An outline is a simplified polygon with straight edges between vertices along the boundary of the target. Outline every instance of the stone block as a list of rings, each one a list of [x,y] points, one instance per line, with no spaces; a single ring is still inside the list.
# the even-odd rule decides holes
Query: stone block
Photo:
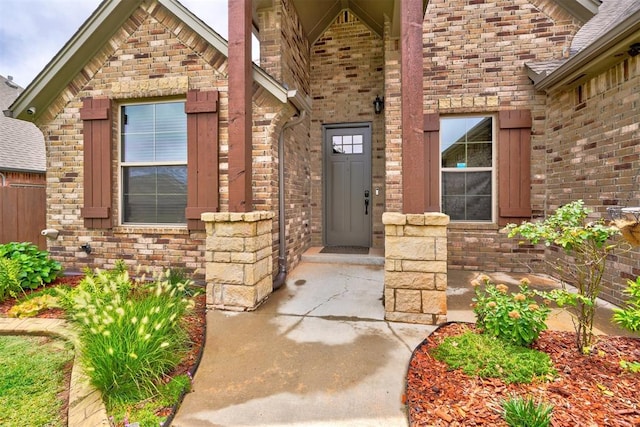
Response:
[[[240,252],[244,250],[244,238],[238,237],[219,237],[214,235],[213,237],[207,239],[207,249],[210,250],[224,252]]]
[[[395,289],[385,288],[384,293],[384,304],[385,310],[394,311],[395,309]]]
[[[427,226],[447,226],[450,222],[450,217],[445,214],[437,212],[428,212],[424,214],[424,224]]]
[[[207,252],[208,254],[212,253],[213,255],[213,262],[220,263],[229,263],[231,260],[231,252]]]
[[[396,289],[395,294],[395,311],[414,313],[418,313],[422,312],[421,308],[422,304],[421,295],[421,291],[417,290],[409,289]]]
[[[422,291],[422,312],[424,313],[442,315],[446,315],[447,311],[447,305],[446,292],[438,291],[430,291]]]
[[[251,286],[233,285],[225,285],[223,290],[222,303],[224,306],[241,307],[245,309],[253,309],[257,304],[257,292],[256,287]]]
[[[269,234],[259,235],[261,236],[251,237],[245,238],[244,246],[244,250],[248,252],[256,252],[267,247],[271,247],[272,243],[272,237],[270,233]]]
[[[403,213],[391,212],[387,212],[383,213],[382,218],[383,224],[388,225],[405,225],[407,222],[406,215],[402,214]]]
[[[256,262],[257,258],[256,253],[252,252],[234,252],[230,254],[230,262],[233,263],[248,264],[252,264]]]
[[[436,273],[435,276],[435,286],[436,290],[442,291],[446,291],[447,287],[448,279],[448,275],[445,273]]]
[[[398,289],[411,289],[415,290],[428,289],[435,289],[435,278],[433,273],[415,272],[385,272],[385,288]]]
[[[402,228],[395,225],[386,225],[384,226],[385,232],[385,236],[394,236],[398,235],[397,233],[397,229]]]
[[[416,313],[394,312],[387,311],[385,314],[385,320],[389,321],[409,323],[418,324],[431,325],[435,324],[435,320],[436,316],[430,314]]]
[[[244,284],[249,285],[254,285],[260,281],[265,277],[269,275],[269,268],[272,264],[270,259],[266,258],[253,264],[244,265]]]
[[[241,222],[220,222],[215,224],[215,235],[221,237],[249,237],[257,235],[257,223]]]
[[[435,243],[433,238],[415,237],[393,237],[391,236],[386,238],[385,247],[385,257],[392,259],[427,260],[433,260],[435,256]]]
[[[261,221],[257,223],[257,235],[267,234],[272,232],[272,221]]]
[[[259,303],[269,296],[273,290],[273,283],[271,275],[269,275],[262,279],[256,286],[256,292],[257,302]]]
[[[446,262],[440,261],[431,261],[427,260],[423,261],[404,260],[402,263],[402,272],[411,272],[434,273],[446,273],[447,269],[447,265]]]
[[[425,217],[423,214],[408,214],[406,215],[407,225],[419,226],[423,226],[424,225]]]
[[[447,253],[448,249],[447,244],[447,240],[446,236],[444,237],[435,239],[435,260],[442,261],[447,261]]]
[[[244,264],[218,263],[208,263],[206,266],[206,278],[207,282],[236,284],[241,285],[244,283]]]
[[[446,227],[438,226],[418,226],[408,225],[404,227],[404,236],[415,237],[446,237],[447,232]]]

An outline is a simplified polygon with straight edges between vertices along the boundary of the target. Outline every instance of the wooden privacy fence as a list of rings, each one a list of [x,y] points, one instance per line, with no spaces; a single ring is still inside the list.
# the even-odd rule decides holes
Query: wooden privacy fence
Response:
[[[36,245],[41,249],[46,249],[46,238],[41,235],[41,231],[46,228],[46,190],[42,187],[0,187],[0,244],[2,244],[14,241],[19,242],[30,242]]]

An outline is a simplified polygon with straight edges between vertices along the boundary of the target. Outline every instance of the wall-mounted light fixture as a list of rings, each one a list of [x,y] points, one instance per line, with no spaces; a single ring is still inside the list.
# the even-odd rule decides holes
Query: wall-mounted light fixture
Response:
[[[639,54],[640,52],[640,43],[634,43],[630,45],[628,52],[629,55],[633,57]]]
[[[92,249],[89,243],[86,243],[82,245],[81,244],[80,249],[88,255],[91,254],[92,250]]]
[[[381,98],[377,95],[376,98],[373,103],[374,107],[375,114],[380,114],[384,108],[384,98],[385,97]]]

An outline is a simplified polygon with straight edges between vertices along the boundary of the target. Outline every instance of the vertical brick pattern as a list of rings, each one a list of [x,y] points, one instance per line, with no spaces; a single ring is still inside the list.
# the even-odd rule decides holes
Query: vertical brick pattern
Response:
[[[385,226],[385,274],[384,278],[385,320],[427,324],[438,324],[446,321],[447,306],[446,301],[447,275],[447,227],[449,216],[439,213],[411,214],[384,213],[382,219]]]
[[[43,132],[47,146],[47,226],[61,231],[57,240],[47,242],[53,257],[63,263],[67,271],[80,271],[86,267],[112,268],[116,259],[123,259],[132,269],[141,266],[154,270],[170,268],[184,268],[198,281],[204,280],[205,231],[189,232],[183,227],[150,226],[136,227],[119,225],[118,165],[119,151],[119,106],[125,102],[185,98],[188,89],[219,90],[219,198],[221,211],[228,211],[228,92],[227,59],[155,1],[142,4],[62,91],[38,123]],[[112,98],[113,132],[113,230],[88,230],[83,227],[80,209],[83,205],[83,138],[80,114],[81,97]],[[258,88],[254,94],[254,131],[254,166],[274,162],[270,156],[277,127],[283,125],[276,120],[282,105]],[[254,181],[268,197],[259,202],[260,209],[272,210],[277,193],[273,175],[254,171]],[[90,243],[93,250],[89,256],[78,248],[84,243]],[[257,117],[268,122],[258,123]]]
[[[544,133],[547,139],[547,166],[546,181],[548,193],[548,213],[552,213],[560,206],[579,199],[584,200],[587,207],[594,211],[592,218],[607,218],[606,208],[612,206],[640,206],[640,90],[640,56],[626,57],[594,77],[582,82],[577,87],[556,89],[548,94],[548,120]],[[636,248],[628,252],[621,252],[608,259],[603,285],[602,297],[618,305],[628,297],[622,293],[628,279],[633,280],[640,275],[640,250]],[[564,257],[562,252],[550,249],[547,255],[551,258]],[[577,95],[582,91],[582,99]]]
[[[323,166],[322,149],[322,124],[357,122],[372,122],[372,141],[373,247],[383,247],[384,234],[381,218],[384,209],[385,151],[384,136],[384,114],[376,115],[373,110],[373,102],[377,94],[384,97],[384,60],[383,41],[348,10],[340,13],[334,22],[316,42],[311,48],[311,91],[313,106],[310,135],[311,141],[311,207],[312,245],[322,245],[323,190],[322,170]],[[380,188],[380,194],[375,196],[375,188]]]
[[[272,236],[271,236],[273,212],[262,212],[257,211],[246,213],[205,213],[201,216],[206,228],[206,262],[207,304],[215,308],[238,311],[253,310],[272,292]]]

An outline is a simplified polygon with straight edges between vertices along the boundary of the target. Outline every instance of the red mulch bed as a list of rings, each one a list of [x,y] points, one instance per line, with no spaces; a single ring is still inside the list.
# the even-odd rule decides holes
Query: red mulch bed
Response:
[[[516,394],[523,397],[532,396],[554,406],[551,425],[555,427],[597,426],[626,427],[640,426],[640,374],[625,371],[619,367],[619,360],[640,361],[640,340],[635,338],[603,336],[598,338],[591,355],[581,355],[575,349],[574,334],[569,332],[543,331],[534,347],[550,355],[558,375],[553,381],[528,384],[504,384],[501,380],[472,378],[457,370],[449,370],[445,364],[432,358],[429,351],[440,343],[445,337],[460,334],[474,326],[464,324],[452,323],[440,327],[415,350],[408,371],[406,400],[411,426],[506,426],[500,415],[500,402]]]
[[[168,382],[171,378],[185,373],[194,374],[200,359],[204,344],[205,339],[206,309],[206,298],[203,293],[195,298],[195,307],[190,314],[186,315],[184,321],[190,337],[191,344],[188,353],[182,361],[165,379]],[[76,286],[82,280],[83,276],[64,276],[57,279],[46,287],[62,285]],[[41,318],[65,318],[65,312],[60,309],[49,309],[38,314],[36,317]],[[0,302],[0,317],[6,317],[8,312],[15,304],[17,299],[9,298],[4,301]],[[158,416],[170,416],[176,408],[170,407],[158,408],[157,413]],[[68,406],[68,393],[60,397],[65,399],[63,410],[65,420]],[[69,366],[68,377],[70,380],[70,368]],[[115,424],[118,427],[125,424]],[[34,291],[28,291],[27,294]],[[22,299],[21,295],[18,299]]]

